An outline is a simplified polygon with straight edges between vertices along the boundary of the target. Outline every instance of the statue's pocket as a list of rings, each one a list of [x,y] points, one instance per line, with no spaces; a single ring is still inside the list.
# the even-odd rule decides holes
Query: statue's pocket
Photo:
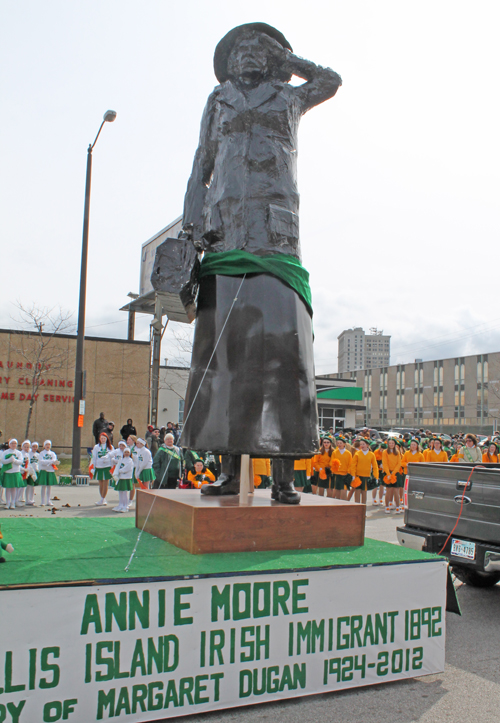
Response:
[[[271,244],[278,247],[289,246],[294,249],[298,247],[299,231],[299,216],[293,212],[278,206],[271,204],[268,207],[268,219],[269,235]]]

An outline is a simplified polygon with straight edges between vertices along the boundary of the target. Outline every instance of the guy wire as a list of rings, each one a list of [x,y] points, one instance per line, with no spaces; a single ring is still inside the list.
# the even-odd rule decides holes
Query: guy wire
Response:
[[[183,424],[187,422],[192,410],[213,358],[215,354],[223,333],[225,329],[231,313],[236,302],[246,276],[246,274],[244,274],[242,279],[227,315],[216,343],[207,365],[192,403],[184,421]],[[139,545],[140,540],[156,500],[156,496],[153,496],[153,500],[143,525],[139,533],[133,550],[125,570],[127,573],[131,564]],[[161,490],[164,479],[172,458],[170,457],[166,468],[159,486]]]

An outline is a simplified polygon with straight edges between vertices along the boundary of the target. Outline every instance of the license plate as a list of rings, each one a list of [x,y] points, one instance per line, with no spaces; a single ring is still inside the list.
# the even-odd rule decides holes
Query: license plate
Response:
[[[464,541],[456,539],[452,539],[451,555],[473,560],[475,559],[475,548],[476,546],[474,542]]]

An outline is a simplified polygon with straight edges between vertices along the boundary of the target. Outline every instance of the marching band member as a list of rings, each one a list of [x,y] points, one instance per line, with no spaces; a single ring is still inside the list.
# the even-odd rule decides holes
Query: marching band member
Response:
[[[193,471],[189,471],[187,477],[193,488],[200,489],[205,484],[215,481],[215,477],[211,471],[206,467],[201,459],[199,459],[194,462],[194,467]]]
[[[390,514],[390,503],[394,497],[396,514],[403,511],[401,500],[401,491],[404,485],[404,477],[401,473],[401,467],[402,457],[394,439],[390,438],[387,443],[387,449],[382,452],[382,465],[384,473],[384,482],[386,486],[386,498],[385,502],[386,506],[385,513]]]
[[[374,453],[369,450],[369,444],[367,439],[360,439],[360,449],[354,454],[351,465],[350,473],[354,479],[351,484],[351,489],[347,499],[351,499],[354,492],[356,502],[366,504],[366,495],[368,482],[372,476],[379,479],[379,471],[376,459]]]
[[[313,494],[319,494],[320,496],[324,496],[326,490],[330,488],[332,473],[331,468],[332,444],[331,439],[327,437],[324,437],[318,454],[313,457],[313,468],[315,472],[314,478],[314,482],[312,485],[312,490]]]
[[[331,461],[331,467],[333,475],[333,479],[332,498],[347,500],[347,492],[352,478],[350,474],[350,469],[352,462],[352,455],[346,447],[346,439],[340,435],[337,439],[337,445],[332,454]],[[336,459],[339,465],[335,465],[336,470],[335,472],[333,464]]]
[[[426,456],[424,453],[425,461],[428,463],[448,463],[448,456],[442,447],[442,442],[438,437],[434,441],[433,447],[428,450]],[[481,461],[481,459],[478,460]]]

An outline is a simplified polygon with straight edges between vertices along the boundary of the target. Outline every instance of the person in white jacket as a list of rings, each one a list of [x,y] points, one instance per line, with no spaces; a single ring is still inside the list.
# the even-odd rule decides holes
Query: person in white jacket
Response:
[[[21,453],[17,448],[18,442],[14,438],[9,441],[9,448],[3,452],[2,459],[2,463],[3,485],[6,491],[6,509],[15,509],[16,505],[17,491],[22,483],[22,478],[20,472],[23,462],[23,457]]]
[[[38,476],[38,461],[39,455],[38,448],[39,446],[37,442],[33,442],[31,445],[28,468],[28,475],[26,480],[27,484],[26,493],[26,505],[30,506],[34,506],[34,500],[35,486],[39,485]]]
[[[108,435],[102,432],[99,438],[99,443],[94,446],[92,454],[92,463],[94,467],[94,479],[97,479],[99,483],[99,488],[101,496],[99,501],[95,502],[96,505],[107,505],[106,497],[108,490],[109,481],[112,477],[111,468],[114,464],[114,457],[115,451],[109,439]]]
[[[50,487],[58,484],[55,472],[58,459],[56,455],[51,449],[51,440],[46,440],[38,458],[38,482],[41,489],[41,506],[47,506],[52,507],[54,506],[50,499]]]
[[[21,473],[22,485],[18,489],[16,500],[16,504],[21,502],[26,503],[25,495],[27,486],[27,478],[30,454],[31,444],[30,440],[24,440],[21,446],[21,453],[23,457],[23,463],[22,467],[20,471]]]
[[[116,485],[115,489],[119,492],[119,503],[117,507],[113,508],[113,511],[121,513],[127,512],[129,509],[129,493],[133,486],[132,476],[133,478],[134,465],[130,451],[126,446],[121,459],[117,463],[115,470],[114,477],[116,480]]]
[[[138,482],[142,482],[145,487],[149,488],[156,478],[155,474],[152,468],[152,455],[144,440],[139,438],[136,444],[137,455],[135,459],[135,477]]]

